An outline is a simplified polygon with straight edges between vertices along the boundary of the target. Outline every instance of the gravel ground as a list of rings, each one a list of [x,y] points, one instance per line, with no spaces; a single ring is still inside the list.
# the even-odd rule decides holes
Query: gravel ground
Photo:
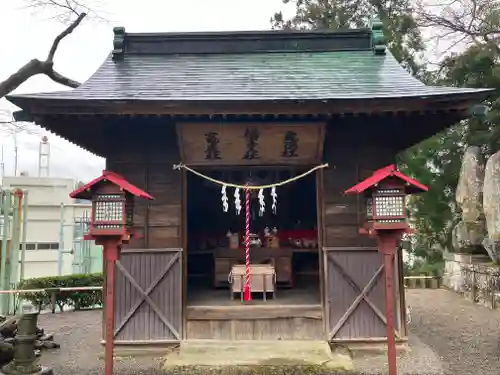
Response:
[[[412,322],[410,326],[410,332],[435,351],[441,360],[446,375],[496,375],[500,373],[500,312],[491,310],[467,301],[454,293],[443,289],[434,290],[424,289],[413,289],[407,291],[407,302],[411,305],[412,315]]]
[[[409,340],[410,351],[398,355],[397,365],[398,369],[398,375],[444,375],[444,369],[442,361],[431,348],[414,335],[410,335]],[[366,374],[376,375],[387,372],[387,356],[385,353],[377,355],[362,355],[354,357],[354,368],[361,373]]]
[[[103,374],[103,360],[99,358],[103,352],[103,347],[99,344],[101,337],[101,321],[102,311],[98,310],[87,311],[69,312],[57,314],[44,314],[39,316],[39,326],[54,333],[54,340],[60,344],[61,348],[57,350],[44,351],[40,360],[40,364],[53,368],[55,375],[86,375]],[[159,367],[159,359],[142,357],[130,359],[121,359],[115,360],[115,374],[124,375],[146,374],[151,375],[160,374]]]
[[[103,360],[98,358],[102,356],[103,350],[99,343],[101,338],[101,320],[102,312],[97,310],[89,311],[70,312],[58,314],[44,314],[39,316],[39,326],[53,332],[55,336],[54,340],[62,345],[59,350],[43,351],[39,364],[51,367],[56,375],[103,375]],[[161,358],[139,357],[132,358],[116,358],[114,375],[166,375],[160,370]],[[212,371],[201,370],[197,369],[187,369],[181,374],[200,375],[212,375]],[[217,375],[244,375],[240,372],[231,370],[222,374],[216,371]],[[342,374],[343,375],[364,375],[358,373]],[[293,372],[287,371],[287,375],[295,375]],[[254,375],[266,375],[265,371]],[[336,375],[335,372],[323,375]],[[282,373],[273,371],[273,375]]]
[[[398,360],[400,375],[406,374],[435,375],[439,374],[450,375],[496,375],[500,373],[500,312],[492,311],[464,300],[454,293],[444,290],[417,289],[407,291],[407,300],[412,310],[412,322],[410,326],[410,338],[411,352]],[[44,351],[40,363],[53,368],[55,375],[92,375],[103,374],[103,361],[97,357],[102,354],[102,348],[99,344],[101,333],[101,311],[92,311],[72,312],[57,314],[44,314],[39,317],[39,326],[55,333],[55,341],[61,344],[61,349],[52,351]],[[163,373],[159,370],[160,358],[138,357],[115,360],[116,375],[154,375]],[[360,373],[377,374],[384,373],[385,356],[356,358],[356,368]]]

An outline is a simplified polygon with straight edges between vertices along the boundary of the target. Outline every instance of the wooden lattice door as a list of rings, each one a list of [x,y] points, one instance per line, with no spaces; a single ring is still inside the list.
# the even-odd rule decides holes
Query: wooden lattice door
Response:
[[[330,341],[347,341],[352,340],[361,341],[365,339],[384,339],[386,335],[384,272],[383,258],[376,248],[324,248],[324,262],[326,266],[326,285],[325,292],[326,310],[328,321],[328,336]],[[399,330],[401,326],[398,282],[396,282],[395,289],[395,315],[396,339],[400,338]]]
[[[114,335],[116,343],[125,342],[141,342],[162,343],[179,342],[182,337],[182,249],[127,249],[122,252],[120,259],[117,263],[115,329]]]

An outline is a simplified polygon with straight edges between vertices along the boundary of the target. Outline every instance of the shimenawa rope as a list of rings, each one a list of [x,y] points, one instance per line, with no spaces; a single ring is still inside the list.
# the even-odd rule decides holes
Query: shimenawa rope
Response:
[[[173,166],[173,170],[179,170],[183,168],[188,171],[204,179],[216,184],[223,186],[230,187],[238,189],[245,189],[254,190],[267,189],[275,187],[279,187],[296,181],[320,169],[326,168],[330,165],[327,163],[316,166],[305,172],[301,174],[286,180],[272,184],[256,186],[254,185],[240,185],[232,183],[226,182],[212,178],[201,173],[181,163]]]

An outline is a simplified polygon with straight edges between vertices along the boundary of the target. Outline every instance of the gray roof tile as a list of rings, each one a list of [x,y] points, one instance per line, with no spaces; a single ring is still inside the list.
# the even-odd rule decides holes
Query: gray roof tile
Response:
[[[18,96],[56,99],[99,100],[131,100],[201,101],[222,100],[226,101],[243,100],[310,100],[420,97],[476,92],[481,91],[476,89],[445,87],[429,87],[413,77],[403,69],[391,54],[375,55],[372,50],[356,51],[235,54],[128,55],[122,60],[114,61],[110,56],[90,79],[75,90]]]
[[[15,102],[16,98],[80,100],[219,101],[255,101],[362,99],[444,96],[451,94],[469,94],[487,90],[441,87],[428,87],[405,71],[386,48],[380,34],[381,23],[374,22],[371,29],[341,30],[222,32],[214,33],[180,33],[130,34],[120,27],[114,29],[113,51],[93,76],[75,90],[27,95],[12,95],[7,98]]]

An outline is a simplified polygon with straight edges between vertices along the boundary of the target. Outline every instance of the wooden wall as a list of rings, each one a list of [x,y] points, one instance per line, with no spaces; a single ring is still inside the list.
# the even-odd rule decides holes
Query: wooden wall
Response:
[[[134,222],[140,237],[134,239],[126,247],[133,248],[182,248],[181,224],[182,208],[181,209],[182,175],[181,171],[173,170],[173,165],[179,163],[180,159],[175,126],[169,123],[151,119],[146,119],[114,124],[119,127],[120,135],[114,142],[113,147],[106,160],[106,168],[124,176],[127,180],[148,192],[154,197],[154,201],[149,201],[138,199],[134,208]]]
[[[383,256],[378,252],[375,240],[359,233],[359,228],[363,225],[365,206],[363,197],[343,195],[345,190],[371,175],[375,170],[395,162],[396,153],[383,142],[384,132],[377,126],[370,126],[369,121],[363,124],[359,121],[355,123],[331,124],[327,127],[325,143],[325,161],[329,163],[329,168],[323,171],[322,180],[323,195],[320,215],[324,223],[323,232],[321,236],[324,272],[325,314],[327,330],[329,341],[340,342],[385,340],[385,302]],[[403,339],[406,333],[404,319],[404,298],[401,286],[400,262],[395,258],[395,278],[400,281],[396,283],[395,294],[396,306],[395,323],[397,339]]]
[[[362,223],[362,213],[365,209],[363,200],[357,197],[349,197],[342,194],[345,190],[371,174],[374,170],[394,162],[395,151],[381,145],[383,134],[380,130],[357,121],[357,125],[350,127],[348,123],[329,124],[326,132],[324,160],[331,166],[322,172],[319,179],[322,193],[319,206],[319,216],[324,225],[321,231],[322,265],[324,269],[323,290],[326,324],[331,341],[341,340],[369,340],[383,336],[383,293],[379,270],[383,260],[376,251],[374,240],[359,234],[358,230]],[[119,133],[119,137],[110,137],[112,146],[107,156],[107,168],[121,174],[131,182],[153,195],[154,201],[136,201],[135,214],[135,224],[142,237],[134,239],[127,247],[141,249],[182,248],[183,228],[182,206],[183,176],[181,172],[173,169],[173,165],[180,162],[179,148],[174,124],[150,120],[130,120],[126,123],[113,125],[107,134]],[[402,321],[403,299],[397,287],[396,298],[398,302],[396,326],[403,332]],[[373,279],[373,285],[364,298],[357,302],[362,290]],[[150,121],[141,125],[140,121]]]
[[[344,195],[344,191],[370,175],[375,170],[395,162],[395,153],[390,149],[379,145],[383,142],[378,142],[379,135],[368,126],[362,127],[350,126],[350,124],[339,124],[339,126],[328,125],[324,148],[325,152],[324,156],[325,160],[331,166],[323,171],[324,231],[324,239],[323,246],[330,247],[342,247],[375,246],[374,241],[365,236],[358,233],[363,219],[362,214],[365,210],[364,201],[361,197]]]
[[[182,191],[182,173],[171,166],[180,162],[180,155],[175,124],[153,119],[141,119],[114,123],[107,136],[119,131],[119,137],[110,137],[111,148],[106,161],[107,168],[122,175],[132,183],[152,194],[155,201],[136,200],[135,215],[136,228],[143,238],[137,238],[128,246],[138,248],[165,248],[182,247],[181,235],[182,211],[181,205]],[[372,131],[367,131],[370,127],[359,128],[342,123],[328,125],[324,148],[325,152],[324,158],[331,166],[323,172],[324,217],[323,246],[370,246],[374,243],[365,236],[358,235],[358,230],[361,220],[360,211],[364,210],[362,198],[345,196],[343,192],[376,169],[394,162],[394,153],[389,149],[377,147],[374,140],[378,135]]]

